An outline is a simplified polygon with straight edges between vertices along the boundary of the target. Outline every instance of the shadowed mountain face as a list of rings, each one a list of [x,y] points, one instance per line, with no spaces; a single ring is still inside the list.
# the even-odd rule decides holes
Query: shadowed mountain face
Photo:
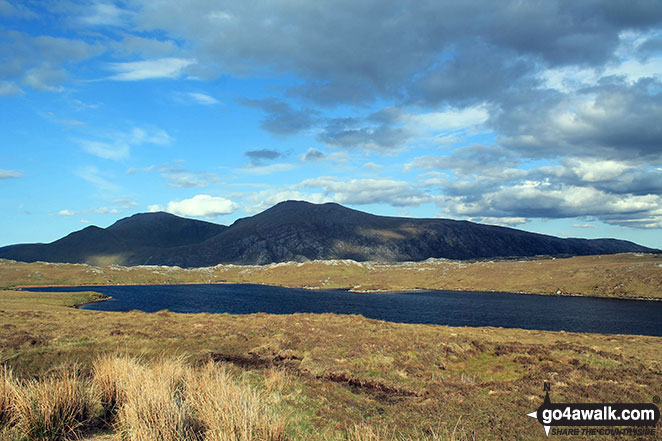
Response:
[[[541,255],[582,255],[657,251],[630,242],[612,239],[564,239],[507,228],[443,219],[417,219],[376,216],[331,203],[317,205],[305,202],[287,200],[255,216],[238,220],[229,227],[181,218],[164,213],[139,214],[119,221],[106,229],[89,227],[50,244],[16,245],[0,249],[0,257],[28,261],[40,260],[58,262],[68,262],[175,265],[185,267],[213,266],[220,263],[259,264],[296,260],[341,259],[388,261],[414,261],[435,258],[464,259],[518,257]]]
[[[160,212],[138,214],[122,219],[105,229],[94,226],[90,226],[49,244],[36,244],[16,245],[0,248],[0,257],[29,262],[36,261],[79,263],[136,265],[150,263],[152,254],[169,248],[200,243],[223,232],[228,227],[207,222],[182,218],[171,214]]]

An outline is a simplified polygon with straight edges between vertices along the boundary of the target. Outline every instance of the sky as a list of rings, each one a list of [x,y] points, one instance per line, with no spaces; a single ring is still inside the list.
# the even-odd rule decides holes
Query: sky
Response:
[[[662,7],[658,0],[503,0],[448,0],[228,1],[211,0],[73,1],[0,0],[0,245],[51,241],[91,224],[103,227],[137,212],[162,211],[228,225],[287,199],[334,203],[380,215],[462,219],[566,237],[615,237],[662,249]]]

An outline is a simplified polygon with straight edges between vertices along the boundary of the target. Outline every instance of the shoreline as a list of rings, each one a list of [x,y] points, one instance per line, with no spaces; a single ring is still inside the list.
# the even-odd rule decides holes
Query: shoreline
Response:
[[[465,292],[476,292],[490,294],[497,294],[501,293],[514,294],[547,296],[558,297],[580,297],[604,299],[644,301],[651,301],[658,302],[662,301],[662,297],[634,297],[612,296],[604,296],[564,292],[559,294],[553,293],[531,292],[520,291],[516,292],[512,292],[489,290],[491,291],[467,289],[417,288],[388,289],[360,290],[354,290],[355,287],[345,288],[326,288],[306,286],[302,287],[296,287],[264,283],[250,283],[230,282],[225,281],[221,282],[194,282],[172,283],[123,283],[101,284],[59,284],[37,285],[21,285],[11,288],[1,288],[20,290],[24,289],[82,287],[132,286],[158,286],[181,285],[262,285],[293,289],[303,289],[311,291],[330,290],[338,289],[357,294],[384,293],[408,293],[413,292],[436,291]],[[76,307],[91,303],[108,300],[113,297],[108,296],[108,299],[101,299],[88,302],[76,306]]]
[[[100,283],[92,284],[56,284],[34,285],[19,285],[14,287],[2,288],[3,289],[12,289],[16,290],[27,289],[45,288],[72,287],[95,287],[118,286],[156,286],[179,285],[214,285],[237,284],[243,284],[241,283],[226,282],[192,282],[170,283],[108,283],[104,284]]]
[[[85,305],[102,302],[107,301],[113,299],[113,297],[104,295],[104,297],[102,298],[91,299],[91,300],[78,304],[74,304],[74,308],[79,309],[83,306]]]

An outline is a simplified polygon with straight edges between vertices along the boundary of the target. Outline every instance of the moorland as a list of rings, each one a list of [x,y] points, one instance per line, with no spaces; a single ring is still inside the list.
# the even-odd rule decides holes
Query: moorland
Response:
[[[661,394],[660,383],[662,338],[631,335],[607,335],[492,328],[455,327],[388,323],[353,315],[313,314],[276,315],[180,314],[164,311],[150,314],[137,311],[123,313],[82,310],[73,306],[99,298],[93,287],[82,293],[25,292],[17,288],[22,285],[87,285],[117,283],[263,283],[299,287],[352,288],[356,290],[449,289],[511,291],[647,298],[662,298],[662,259],[657,255],[627,254],[553,259],[461,262],[438,260],[390,265],[336,261],[186,269],[156,266],[128,267],[0,261],[0,359],[3,365],[0,429],[5,439],[87,439],[96,441],[153,439],[334,440],[531,440],[545,437],[542,426],[526,415],[542,404],[544,381],[550,384],[554,402],[648,402]]]

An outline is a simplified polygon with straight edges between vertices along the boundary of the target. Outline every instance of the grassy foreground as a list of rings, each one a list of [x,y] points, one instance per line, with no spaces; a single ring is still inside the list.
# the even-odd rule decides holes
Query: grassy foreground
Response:
[[[28,285],[49,285],[213,283],[259,283],[292,287],[327,289],[343,288],[359,291],[434,289],[490,291],[554,294],[577,294],[608,297],[643,298],[662,299],[662,254],[625,254],[517,261],[483,262],[450,261],[441,259],[393,264],[383,264],[347,260],[298,263],[293,262],[258,266],[219,265],[214,267],[190,269],[156,266],[121,267],[117,266],[93,266],[79,264],[22,263],[0,259],[0,288],[11,288]]]
[[[120,313],[79,310],[70,306],[93,297],[93,293],[41,293],[0,290],[0,359],[8,389],[18,391],[19,402],[36,402],[33,397],[73,396],[74,410],[63,404],[40,410],[33,406],[14,407],[12,412],[3,412],[3,398],[11,394],[0,394],[0,421],[3,439],[39,439],[24,435],[44,432],[45,415],[69,415],[70,425],[55,433],[98,441],[163,439],[310,440],[544,440],[543,428],[526,414],[542,404],[542,382],[551,382],[553,402],[647,402],[662,394],[662,338],[639,336],[601,335],[491,328],[468,328],[387,323],[353,316],[298,314],[286,316],[259,314],[245,316],[132,312]],[[233,436],[221,431],[220,406],[235,406],[240,410]],[[239,427],[249,428],[259,435],[242,436]],[[165,432],[175,427],[175,435],[157,436],[158,430]],[[230,391],[224,399],[216,396],[220,389]],[[30,432],[33,420],[41,432]],[[562,439],[585,439],[580,436],[556,437]]]

